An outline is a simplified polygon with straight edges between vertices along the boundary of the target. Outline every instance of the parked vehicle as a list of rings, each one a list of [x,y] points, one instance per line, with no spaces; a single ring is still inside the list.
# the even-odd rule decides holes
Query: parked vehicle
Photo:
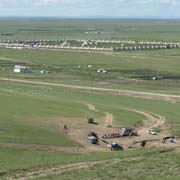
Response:
[[[108,146],[111,150],[112,151],[123,151],[123,146],[122,145],[115,142],[111,142],[113,143],[107,145],[107,148]]]
[[[89,117],[87,118],[88,122],[88,123],[93,124],[94,122],[94,118],[93,117]]]
[[[138,135],[137,130],[136,130],[132,128],[122,128],[121,131],[121,136],[137,136]]]
[[[88,136],[88,142],[92,144],[97,144],[98,142],[98,138],[94,136]]]
[[[155,135],[159,134],[153,129],[149,129],[147,132],[150,134]]]
[[[88,142],[92,144],[97,144],[99,140],[98,141],[98,136],[97,135],[94,131],[90,131],[88,134]]]

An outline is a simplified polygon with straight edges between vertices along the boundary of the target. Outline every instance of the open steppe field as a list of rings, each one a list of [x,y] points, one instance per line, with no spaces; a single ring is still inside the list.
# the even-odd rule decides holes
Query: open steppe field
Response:
[[[179,179],[180,175],[180,76],[180,56],[179,49],[128,51],[119,52],[68,50],[26,50],[0,49],[0,179],[33,179],[74,180],[78,179],[87,180],[96,179],[100,180],[135,179]],[[20,19],[18,20],[0,20],[0,39],[50,39],[65,38],[120,39],[170,41],[178,42],[178,31],[180,24],[179,20],[150,20],[146,21],[140,20],[72,20]],[[89,143],[87,137],[89,131],[95,131],[101,137],[106,134],[118,133],[123,127],[135,128],[138,132],[138,136],[131,136],[107,139],[109,143],[114,141],[123,145],[124,151],[111,151],[101,139],[97,145]],[[32,73],[13,73],[14,65],[24,65],[32,68]],[[163,137],[175,136],[175,143],[170,143],[169,139],[162,143]],[[158,133],[157,135],[148,134],[147,131],[153,127]],[[87,117],[93,117],[95,122],[91,124],[87,121]],[[97,73],[99,69],[106,69],[108,73]],[[146,147],[141,147],[141,141],[146,141]],[[94,34],[95,30],[102,33]],[[153,77],[158,78],[153,81]]]
[[[43,40],[49,39],[51,40],[56,39],[77,38],[90,39],[94,39],[129,40],[133,40],[166,41],[173,41],[178,42],[180,40],[179,33],[180,24],[180,20],[153,20],[149,19],[141,20],[134,20],[104,19],[78,19],[62,19],[44,18],[40,19],[36,18],[21,18],[17,19],[7,18],[0,18],[0,40],[14,40],[18,39],[31,40],[36,40],[34,39]]]

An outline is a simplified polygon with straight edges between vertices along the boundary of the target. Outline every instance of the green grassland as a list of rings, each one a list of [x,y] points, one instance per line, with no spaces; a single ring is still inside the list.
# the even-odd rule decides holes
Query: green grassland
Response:
[[[67,180],[71,179],[76,180],[80,179],[87,180],[95,179],[102,180],[110,180],[108,179],[115,180],[120,179],[129,180],[133,179],[132,180],[136,179],[141,180],[150,180],[154,179],[161,180],[178,180],[180,176],[180,168],[179,164],[180,158],[180,154],[178,153],[168,153],[164,154],[156,152],[153,152],[155,153],[143,155],[137,156],[136,155],[137,159],[132,159],[131,161],[131,156],[129,156],[129,160],[119,161],[121,162],[113,161],[107,164],[99,165],[95,166],[92,168],[67,172],[63,173],[59,175],[50,175],[44,178],[36,178],[34,179],[41,180],[45,180],[50,179],[57,180],[61,179],[62,180]],[[137,158],[139,157],[140,159]]]
[[[152,177],[155,170],[154,177],[157,177],[157,170],[154,166],[153,162],[156,162],[158,167],[164,168],[164,170],[161,174],[164,178],[168,175],[172,179],[175,175],[179,176],[179,168],[178,164],[179,158],[179,154],[174,152],[173,153],[173,148],[163,149],[162,148],[141,150],[142,151],[136,150],[130,150],[122,153],[116,152],[112,153],[106,152],[96,152],[83,154],[73,153],[54,152],[48,151],[43,151],[27,149],[7,148],[1,148],[0,155],[1,159],[0,168],[1,166],[0,175],[0,179],[6,179],[6,177],[13,175],[17,173],[26,173],[29,169],[38,167],[42,167],[47,168],[56,165],[61,165],[82,162],[87,162],[118,158],[122,160],[125,159],[125,163],[132,162],[126,158],[138,158],[131,163],[133,164],[129,166],[129,170],[133,170],[133,174],[134,174],[140,171],[140,169],[144,176],[149,167],[149,173]],[[116,173],[115,177],[118,176],[119,171],[117,169],[121,167],[122,172],[124,177],[129,175],[131,178],[131,174],[126,175],[125,168],[121,162],[117,165],[112,162],[108,164],[101,167],[95,167],[96,169],[85,170],[73,172],[69,172],[69,175],[66,173],[59,176],[49,176],[41,179],[59,179],[62,175],[62,179],[68,178],[66,179],[76,179],[82,175],[83,178],[85,178],[85,173],[87,173],[87,179],[92,177],[96,177],[102,174],[101,179],[105,179],[106,173],[110,176],[113,176],[111,175],[108,170],[105,174],[106,169],[110,169],[110,172],[114,172]],[[164,166],[164,164],[170,162],[173,168],[168,168],[168,166]],[[140,168],[144,165],[146,166],[145,170]],[[133,165],[138,164],[136,168]],[[140,157],[141,161],[137,161]],[[167,153],[163,154],[162,153],[167,151]],[[153,166],[153,170],[150,170]],[[97,171],[95,170],[99,170],[99,174]]]
[[[139,126],[144,117],[137,113],[129,111],[126,108],[147,112],[151,114],[157,114],[166,118],[166,130],[173,135],[180,135],[180,102],[173,103],[168,101],[141,98],[101,92],[70,89],[56,86],[20,83],[8,81],[0,81],[0,144],[10,143],[42,145],[73,148],[80,148],[84,146],[78,143],[68,136],[61,126],[66,123],[71,127],[75,123],[93,130],[93,126],[87,126],[87,116],[94,116],[96,123],[101,123],[105,117],[105,112],[111,113],[114,117],[113,122],[113,126],[120,128],[124,126],[131,127]],[[54,50],[22,50],[0,49],[0,78],[15,78],[35,81],[60,83],[64,84],[112,88],[160,93],[175,94],[180,94],[180,53],[178,49],[147,51],[107,52],[86,52],[62,50],[58,51]],[[73,153],[17,147],[8,147],[0,146],[0,179],[13,175],[19,172],[27,171],[31,168],[52,166],[53,165],[118,158],[125,158],[132,157],[141,159],[119,161],[85,170],[61,174],[61,176],[49,176],[42,179],[86,179],[127,179],[149,179],[164,179],[176,179],[180,176],[179,171],[179,165],[180,157],[178,152],[174,149],[162,148],[154,148],[138,150],[128,150],[124,152],[111,152]],[[118,39],[162,41],[180,41],[179,33],[180,21],[178,20],[103,20],[72,20],[28,19],[8,20],[0,19],[0,39],[12,40],[19,39],[49,39],[72,38],[99,39]],[[13,73],[13,68],[15,64],[27,65],[31,67],[33,72],[28,74],[17,74]],[[96,72],[100,68],[108,69],[108,74],[100,74]],[[98,111],[90,110],[87,104],[91,104],[95,106]],[[152,81],[152,76],[160,77],[157,81]],[[39,73],[43,69],[50,72],[46,74]],[[88,63],[92,65],[92,69],[87,67]]]
[[[10,142],[28,144],[45,144],[63,146],[74,146],[78,147],[79,145],[68,138],[61,130],[57,129],[58,122],[56,117],[68,120],[74,118],[82,123],[86,120],[87,114],[93,115],[98,123],[99,118],[103,118],[104,114],[100,111],[108,111],[114,115],[114,122],[116,126],[122,125],[134,127],[140,121],[144,118],[137,114],[122,109],[122,107],[127,108],[125,107],[156,113],[165,116],[168,124],[172,127],[172,133],[179,134],[180,125],[179,120],[180,113],[179,103],[173,104],[158,100],[148,100],[116,95],[111,95],[98,93],[80,92],[76,90],[71,90],[55,87],[31,85],[27,85],[16,83],[12,83],[8,86],[7,82],[1,82],[0,90],[1,102],[0,100],[1,112],[1,125],[0,142]],[[169,174],[172,179],[174,178],[175,174],[178,175],[178,170],[179,154],[170,153],[167,158],[163,158],[168,155],[160,155],[156,149],[151,149],[144,151],[129,151],[121,153],[97,153],[97,156],[93,153],[87,154],[73,154],[60,152],[13,148],[1,148],[0,154],[1,178],[23,171],[27,172],[29,168],[33,168],[37,166],[50,166],[56,164],[62,164],[107,159],[129,157],[142,157],[142,161],[134,161],[128,160],[133,164],[129,168],[134,173],[127,175],[126,170],[127,164],[125,160],[125,166],[120,162],[116,164],[103,165],[102,167],[96,167],[90,170],[76,171],[69,174],[62,174],[62,178],[77,179],[81,176],[84,177],[87,173],[87,179],[93,176],[94,178],[103,171],[108,168],[114,174],[113,178],[117,180],[119,169],[123,173],[123,177],[133,178],[133,176],[137,175],[142,167],[144,167],[139,178],[145,178],[147,169],[151,169],[148,173],[149,176],[156,177],[158,173],[158,169],[152,169],[153,163],[154,160],[158,167],[164,169],[161,173],[161,180]],[[81,102],[87,102],[95,105],[100,112],[91,111]],[[171,162],[172,170],[168,169],[168,166],[163,167],[166,162]],[[100,179],[105,179],[106,175],[110,177],[109,171],[102,175]],[[45,179],[58,179],[59,177],[49,176]],[[133,163],[137,165],[135,169],[134,168]],[[154,155],[149,156],[149,153]]]
[[[157,100],[147,100],[116,95],[108,95],[85,92],[80,92],[76,90],[70,90],[56,87],[32,85],[27,85],[16,83],[11,83],[9,87],[6,82],[1,82],[0,87],[1,127],[0,142],[8,142],[28,144],[45,144],[63,146],[74,146],[78,147],[79,145],[68,138],[61,130],[57,129],[58,122],[57,117],[60,119],[63,117],[67,120],[74,118],[82,123],[86,120],[87,114],[93,115],[98,123],[98,118],[102,119],[104,115],[102,111],[107,111],[113,114],[115,119],[114,120],[115,125],[119,125],[134,126],[144,118],[139,115],[122,109],[122,107],[127,107],[135,109],[140,109],[145,111],[157,113],[163,115],[167,118],[167,122],[172,126],[176,124],[176,128],[174,133],[178,133],[179,121],[179,103],[175,104]],[[1,148],[0,155],[1,176],[4,177],[22,171],[28,171],[29,168],[33,168],[37,166],[50,166],[56,164],[61,164],[107,159],[125,157],[143,156],[143,158],[150,153],[154,154],[154,151],[159,151],[151,149],[144,151],[128,151],[124,153],[97,153],[97,156],[93,153],[88,154],[68,153],[49,151],[13,148]],[[100,112],[91,111],[81,102],[87,102],[95,105]],[[116,169],[112,164],[112,172],[114,169],[117,174]],[[146,165],[151,168],[151,163]],[[100,168],[98,172],[102,172]],[[64,174],[63,178],[67,176]],[[72,179],[75,178],[73,174]]]
[[[73,38],[96,39],[117,39],[144,40],[176,41],[180,40],[179,34],[180,20],[111,20],[113,19],[105,20],[91,20],[85,19],[83,20],[51,19],[0,19],[0,39],[14,40],[19,39],[56,39]]]
[[[167,122],[173,126],[177,125],[171,130],[175,133],[179,134],[179,124],[180,108],[179,103],[173,104],[172,103],[158,100],[147,100],[117,95],[100,94],[85,92],[79,92],[75,90],[64,90],[61,88],[57,88],[22,85],[11,83],[8,90],[8,83],[1,83],[0,91],[1,101],[0,105],[1,107],[1,134],[0,139],[4,142],[38,143],[41,144],[56,144],[69,146],[74,145],[71,141],[68,143],[67,139],[59,133],[57,126],[58,126],[58,122],[57,118],[59,117],[59,121],[66,119],[78,119],[84,123],[88,115],[92,115],[97,119],[101,119],[105,116],[103,112],[109,112],[113,114],[115,118],[114,121],[116,124],[135,126],[142,120],[141,116],[135,113],[122,109],[122,107],[135,109],[158,114],[166,117]],[[87,106],[81,102],[93,104],[100,112],[89,111]],[[58,137],[62,136],[62,140]]]
[[[178,64],[180,63],[179,56],[179,50],[166,50],[134,52],[111,53],[97,54],[99,53],[81,52],[59,51],[41,51],[25,50],[21,51],[15,50],[6,50],[0,49],[0,74],[4,77],[11,77],[23,78],[40,81],[54,82],[58,83],[105,87],[124,89],[128,89],[154,92],[169,93],[179,94],[180,93],[179,89],[180,69]],[[12,73],[14,64],[25,64],[33,68],[33,74],[16,74]],[[108,70],[109,74],[100,74],[96,72],[100,67]],[[41,74],[40,70],[44,69],[51,72],[48,74]],[[158,81],[152,81],[153,76],[159,77]],[[85,67],[90,64],[94,67],[90,68]],[[82,67],[78,68],[79,64]]]

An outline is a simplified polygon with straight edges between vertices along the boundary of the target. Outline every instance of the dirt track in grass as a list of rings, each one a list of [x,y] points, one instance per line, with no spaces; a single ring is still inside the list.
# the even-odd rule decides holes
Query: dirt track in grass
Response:
[[[140,158],[134,157],[132,158],[117,159],[103,160],[99,161],[83,162],[70,164],[64,165],[56,165],[41,167],[35,168],[37,169],[30,169],[27,171],[22,172],[18,173],[13,176],[7,177],[7,180],[28,180],[36,178],[45,177],[49,175],[61,174],[61,173],[75,170],[86,169],[94,166],[108,163],[113,162],[127,161],[140,160]]]

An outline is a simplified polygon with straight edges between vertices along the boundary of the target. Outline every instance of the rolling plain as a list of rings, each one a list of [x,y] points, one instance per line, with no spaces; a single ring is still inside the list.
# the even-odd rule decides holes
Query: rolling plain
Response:
[[[102,180],[109,179],[179,179],[180,175],[180,139],[180,48],[155,50],[131,50],[114,52],[100,51],[94,51],[43,49],[18,49],[1,48],[0,53],[0,179],[60,179],[64,180],[79,179],[87,180],[94,179]],[[179,32],[180,20],[79,20],[47,19],[0,19],[0,41],[31,40],[51,40],[71,38],[76,39],[134,40],[173,42],[180,42]],[[124,151],[114,152],[107,148],[105,144],[101,142],[97,146],[87,142],[87,134],[91,129],[101,136],[105,134],[119,131],[124,127],[136,128],[139,135],[135,137],[127,137],[111,139],[123,145]],[[14,65],[24,65],[32,68],[32,73],[13,73]],[[162,138],[168,136],[175,136],[175,143],[162,143]],[[149,128],[155,128],[159,134],[155,136],[147,133]],[[143,149],[137,142],[148,140],[147,145]],[[87,123],[87,117],[93,117],[96,124]],[[97,73],[98,69],[105,69],[108,73]],[[49,73],[41,73],[42,69]],[[63,129],[66,124],[68,129]],[[158,77],[154,81],[153,77]]]

